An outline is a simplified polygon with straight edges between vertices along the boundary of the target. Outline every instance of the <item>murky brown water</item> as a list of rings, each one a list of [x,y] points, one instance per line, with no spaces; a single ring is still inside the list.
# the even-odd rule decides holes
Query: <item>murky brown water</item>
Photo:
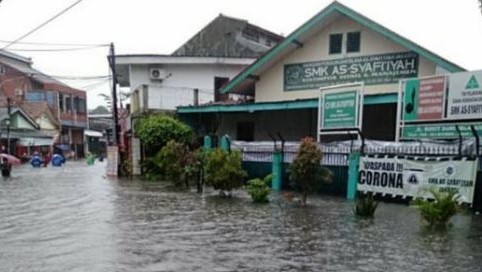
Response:
[[[82,163],[68,163],[65,167],[36,169],[26,166],[14,169],[14,178],[0,181],[0,271],[242,271],[482,271],[482,216],[459,215],[454,218],[452,228],[448,232],[430,233],[421,228],[420,220],[416,211],[406,206],[393,204],[381,204],[373,221],[357,221],[350,212],[352,204],[341,198],[318,197],[310,199],[311,206],[307,208],[296,208],[276,199],[267,205],[254,205],[243,192],[233,199],[221,199],[208,193],[203,195],[173,192],[159,184],[108,180],[103,177],[105,165],[97,163],[91,168]]]

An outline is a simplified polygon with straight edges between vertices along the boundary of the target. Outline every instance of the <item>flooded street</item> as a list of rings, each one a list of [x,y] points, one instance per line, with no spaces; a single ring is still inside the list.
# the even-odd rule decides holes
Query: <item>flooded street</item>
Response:
[[[210,194],[199,195],[193,192],[182,193],[170,191],[161,184],[111,180],[105,179],[105,164],[97,163],[90,168],[83,162],[68,162],[65,167],[34,169],[27,165],[13,169],[13,178],[0,181],[0,271],[261,271],[482,271],[482,216],[457,215],[449,232],[431,233],[421,228],[420,219],[416,211],[403,205],[381,203],[373,221],[356,220],[351,212],[352,204],[341,198],[321,197],[309,199],[310,208],[293,207],[276,198],[268,205],[254,205],[242,191],[233,199],[222,199]]]

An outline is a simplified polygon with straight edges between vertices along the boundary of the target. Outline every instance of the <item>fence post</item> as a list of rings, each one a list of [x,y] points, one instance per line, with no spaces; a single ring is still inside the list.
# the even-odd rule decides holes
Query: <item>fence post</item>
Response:
[[[204,138],[204,144],[203,146],[205,150],[211,150],[213,146],[212,144],[212,140],[211,136],[207,135],[205,135]]]
[[[350,200],[354,200],[356,197],[357,188],[358,174],[360,157],[360,153],[358,152],[354,152],[349,155],[349,168],[347,190],[347,199]]]
[[[227,151],[231,151],[231,143],[230,139],[228,135],[223,135],[225,136],[222,136],[220,145],[221,149]]]
[[[273,151],[272,168],[272,172],[273,176],[272,183],[272,189],[277,192],[281,191],[282,186],[283,174],[283,162],[284,160],[282,151],[277,149]]]

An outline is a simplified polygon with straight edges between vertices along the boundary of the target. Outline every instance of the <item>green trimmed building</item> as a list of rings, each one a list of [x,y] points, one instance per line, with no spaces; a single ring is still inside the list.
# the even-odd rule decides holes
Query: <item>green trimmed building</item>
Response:
[[[318,126],[319,87],[356,82],[364,82],[363,119],[363,131],[366,138],[378,140],[395,140],[397,106],[399,83],[401,79],[451,73],[465,71],[463,68],[439,56],[351,9],[337,2],[333,2],[289,35],[282,41],[233,78],[222,88],[221,92],[241,95],[244,99],[230,103],[178,107],[177,111],[180,117],[193,125],[199,133],[220,136],[227,134],[234,140],[255,141],[271,140],[269,134],[280,133],[287,141],[297,141],[306,136],[316,137]]]

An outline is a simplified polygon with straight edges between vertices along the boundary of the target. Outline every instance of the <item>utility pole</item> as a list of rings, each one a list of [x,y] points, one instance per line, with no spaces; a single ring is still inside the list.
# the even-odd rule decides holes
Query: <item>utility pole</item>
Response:
[[[8,115],[7,132],[7,154],[10,154],[10,133],[11,115],[11,98],[9,97],[7,97],[7,109]]]
[[[118,120],[117,96],[117,81],[115,63],[115,50],[114,45],[112,42],[110,45],[110,54],[108,58],[110,66],[112,73],[112,98],[113,120],[114,124],[113,129],[113,145],[118,145],[119,141]]]
[[[118,83],[116,74],[115,61],[115,50],[114,45],[112,42],[110,45],[110,53],[108,57],[109,64],[112,72],[112,101],[113,121],[114,125],[113,126],[113,145],[117,150],[117,176],[122,174],[121,170],[123,165],[123,156],[119,154],[119,149],[118,147],[120,142],[119,137],[118,113],[117,100],[117,83]]]

